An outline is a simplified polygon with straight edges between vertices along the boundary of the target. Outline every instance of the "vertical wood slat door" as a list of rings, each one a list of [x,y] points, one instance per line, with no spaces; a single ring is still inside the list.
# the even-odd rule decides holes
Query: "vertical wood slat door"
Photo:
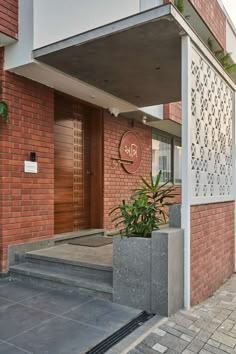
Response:
[[[61,95],[56,95],[55,100],[55,185],[54,189],[55,193],[54,218],[55,230],[55,234],[85,229],[90,228],[90,148],[89,144],[90,138],[90,118],[88,109],[76,101]]]

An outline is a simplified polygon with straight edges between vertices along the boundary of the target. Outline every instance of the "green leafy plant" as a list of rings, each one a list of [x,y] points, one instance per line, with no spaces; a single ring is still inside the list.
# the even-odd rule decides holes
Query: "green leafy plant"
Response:
[[[225,70],[228,74],[233,74],[236,70],[236,65],[233,61],[231,57],[231,53],[226,53],[222,51],[223,52],[216,53],[216,57],[219,61]]]
[[[115,223],[115,227],[120,229],[120,234],[132,237],[136,236],[150,238],[153,230],[158,229],[160,224],[166,221],[167,216],[166,207],[172,204],[169,200],[174,197],[173,192],[175,188],[172,185],[165,188],[168,182],[161,184],[161,171],[160,171],[155,181],[153,179],[150,173],[150,180],[148,181],[142,177],[140,182],[138,184],[138,188],[135,189],[128,202],[122,201],[123,203],[112,209],[109,215],[114,214],[114,218],[111,221]]]
[[[8,106],[4,101],[0,101],[0,115],[5,123],[6,122],[7,122],[9,117],[8,116]]]
[[[175,0],[174,3],[174,4],[180,13],[183,14],[184,10],[184,0]]]

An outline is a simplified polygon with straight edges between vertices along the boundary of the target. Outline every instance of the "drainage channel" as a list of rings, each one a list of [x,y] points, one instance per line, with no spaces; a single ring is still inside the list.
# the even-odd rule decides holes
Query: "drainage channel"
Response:
[[[84,354],[101,354],[105,353],[116,344],[142,325],[154,316],[153,314],[150,314],[144,311],[140,315],[118,330],[104,340],[88,351]]]

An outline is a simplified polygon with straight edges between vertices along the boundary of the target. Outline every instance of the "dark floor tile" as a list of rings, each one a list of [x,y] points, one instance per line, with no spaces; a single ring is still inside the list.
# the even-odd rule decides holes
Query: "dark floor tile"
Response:
[[[0,287],[8,284],[13,281],[10,279],[12,278],[0,278]]]
[[[16,301],[16,302],[21,301],[39,294],[50,290],[50,288],[42,287],[29,283],[27,283],[19,281],[13,281],[8,283],[4,286],[0,286],[0,297],[5,298],[9,300]]]
[[[8,306],[15,304],[14,303],[13,301],[8,301],[8,300],[4,298],[0,298],[0,308]]]
[[[118,329],[125,324],[138,315],[141,311],[124,306],[112,303],[111,301],[96,298],[92,301],[86,304],[80,306],[70,311],[63,315],[65,317],[106,330],[106,331],[113,332]]]
[[[5,340],[13,337],[35,326],[39,325],[43,322],[55,317],[54,315],[21,305],[22,304],[16,304],[6,307],[0,308],[0,339]]]
[[[21,303],[38,309],[56,314],[61,314],[72,309],[73,308],[92,300],[93,298],[92,296],[84,295],[77,292],[73,292],[60,290],[52,290],[52,291],[36,296],[22,302]]]
[[[12,343],[26,350],[35,354],[79,354],[86,350],[86,349],[95,345],[101,341],[106,337],[106,332],[65,318],[61,317],[57,317],[47,323],[42,325],[16,337],[10,341]]]
[[[23,350],[21,350],[21,349],[9,344],[5,343],[1,344],[0,342],[0,354],[26,354],[30,353]]]

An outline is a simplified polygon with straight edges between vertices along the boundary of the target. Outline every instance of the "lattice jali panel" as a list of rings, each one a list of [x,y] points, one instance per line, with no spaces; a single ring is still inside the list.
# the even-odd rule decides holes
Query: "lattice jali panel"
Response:
[[[78,118],[80,117],[75,117],[73,121],[73,130],[74,134],[73,147],[74,151],[73,152],[73,206],[73,228],[75,231],[81,229],[81,224],[83,220],[84,206],[84,193],[83,182],[84,184],[83,177],[83,122]]]
[[[204,203],[227,200],[233,198],[233,154],[234,144],[233,123],[234,115],[233,111],[234,105],[234,98],[233,91],[224,79],[216,72],[211,64],[203,58],[193,46],[191,56],[191,119],[190,123],[191,129],[191,136],[190,140],[191,150],[191,182],[192,188],[191,195],[193,204],[199,202]]]

